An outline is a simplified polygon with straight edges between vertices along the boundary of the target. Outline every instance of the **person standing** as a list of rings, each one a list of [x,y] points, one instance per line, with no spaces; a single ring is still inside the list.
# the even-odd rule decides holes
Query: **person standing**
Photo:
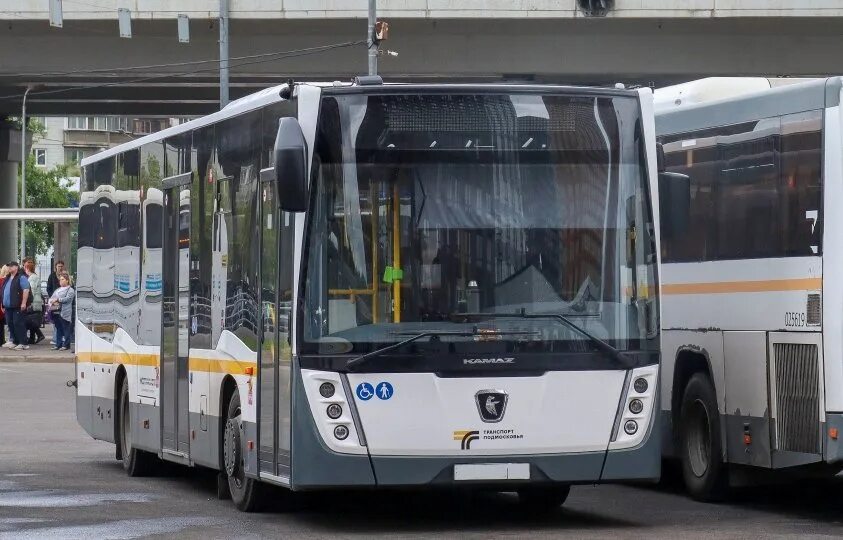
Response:
[[[58,276],[65,272],[65,264],[63,260],[59,260],[55,262],[54,269],[50,274],[48,278],[46,292],[49,299],[53,294],[60,285]],[[52,339],[53,346],[57,345],[56,336],[58,329],[59,322],[53,321],[54,327],[54,333]],[[53,313],[51,311],[50,315],[52,320]]]
[[[2,300],[0,297],[0,346],[6,347],[7,340],[6,342],[5,322],[5,313],[2,304]],[[0,269],[0,292],[4,291],[3,290],[3,286],[7,277],[9,273],[8,266],[4,264]],[[11,343],[11,339],[10,341],[7,343]]]
[[[28,349],[24,315],[31,304],[30,287],[27,277],[19,269],[19,264],[15,261],[8,263],[9,275],[4,283],[2,294],[2,302],[11,335],[11,341],[15,350],[24,350]]]
[[[56,325],[56,345],[52,350],[70,350],[70,346],[72,334],[73,305],[75,298],[75,292],[70,283],[70,276],[66,273],[62,273],[59,277],[60,285],[49,299],[49,303]]]
[[[47,296],[52,298],[52,295],[59,286],[59,276],[65,272],[65,264],[63,260],[60,260],[55,263],[54,270],[49,276],[47,282]]]
[[[40,276],[35,271],[35,262],[31,257],[24,260],[24,270],[29,281],[32,300],[30,309],[26,312],[25,317],[26,326],[29,334],[28,344],[38,344],[46,338],[41,330],[41,325],[43,321],[43,299]]]

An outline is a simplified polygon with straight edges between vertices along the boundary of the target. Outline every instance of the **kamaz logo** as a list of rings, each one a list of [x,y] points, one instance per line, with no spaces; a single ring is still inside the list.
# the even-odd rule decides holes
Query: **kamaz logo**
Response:
[[[488,358],[467,358],[463,359],[463,365],[476,365],[499,364],[509,364],[514,363],[515,358],[511,357],[492,357]]]

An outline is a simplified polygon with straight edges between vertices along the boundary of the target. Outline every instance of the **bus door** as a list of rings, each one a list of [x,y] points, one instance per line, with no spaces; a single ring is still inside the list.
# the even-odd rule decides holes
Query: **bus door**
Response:
[[[288,340],[290,315],[292,278],[287,276],[292,266],[292,259],[286,260],[291,253],[292,215],[279,211],[274,180],[274,168],[262,170],[260,191],[261,243],[260,273],[261,277],[261,307],[258,408],[259,412],[260,476],[283,483],[289,483],[290,447],[290,348]]]
[[[188,188],[191,180],[191,172],[164,179],[164,218],[162,254],[162,284],[163,292],[162,315],[161,378],[162,449],[165,457],[181,461],[189,460],[188,376],[188,352],[189,340],[188,293],[190,225],[190,192]]]

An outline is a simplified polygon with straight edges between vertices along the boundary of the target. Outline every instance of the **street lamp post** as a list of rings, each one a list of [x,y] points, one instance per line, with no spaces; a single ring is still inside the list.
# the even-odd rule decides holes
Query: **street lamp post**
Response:
[[[377,0],[368,0],[367,43],[368,71],[368,75],[372,76],[377,75],[378,50],[375,41],[375,27],[377,20]]]
[[[28,86],[23,96],[21,120],[21,202],[20,206],[21,210],[26,210],[26,146],[26,129],[27,125],[26,114],[26,102],[27,96],[32,88]],[[21,233],[20,242],[20,261],[24,259],[26,250],[25,231],[25,221],[21,219],[20,226]]]

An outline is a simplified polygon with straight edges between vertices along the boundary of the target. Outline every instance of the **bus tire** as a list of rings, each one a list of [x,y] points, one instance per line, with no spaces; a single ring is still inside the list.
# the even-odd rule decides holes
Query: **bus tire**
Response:
[[[244,437],[239,393],[235,389],[229,401],[223,432],[221,455],[223,459],[223,471],[227,478],[230,495],[233,502],[238,509],[245,512],[253,512],[259,509],[261,486],[258,481],[245,475],[244,445],[243,441]]]
[[[723,499],[727,491],[727,481],[726,466],[722,459],[722,443],[720,435],[720,420],[715,391],[708,376],[702,373],[696,373],[690,378],[682,397],[680,429],[680,453],[684,483],[688,492],[694,499],[705,502],[715,502]]]
[[[157,457],[151,453],[131,447],[131,424],[129,410],[128,380],[123,377],[119,407],[119,431],[117,444],[120,444],[123,468],[130,477],[140,477],[149,476],[155,473],[157,466]]]
[[[519,503],[526,512],[538,514],[547,514],[555,511],[564,504],[568,497],[570,492],[570,485],[562,485],[564,486],[540,487],[530,487],[521,489],[517,491]]]

